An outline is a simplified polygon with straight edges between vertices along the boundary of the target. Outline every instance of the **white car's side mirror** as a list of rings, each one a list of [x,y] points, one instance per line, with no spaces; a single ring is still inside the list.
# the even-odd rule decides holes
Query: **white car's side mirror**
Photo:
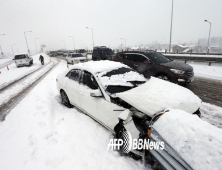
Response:
[[[91,97],[102,97],[102,94],[100,90],[98,88],[97,90],[93,90],[90,94]]]

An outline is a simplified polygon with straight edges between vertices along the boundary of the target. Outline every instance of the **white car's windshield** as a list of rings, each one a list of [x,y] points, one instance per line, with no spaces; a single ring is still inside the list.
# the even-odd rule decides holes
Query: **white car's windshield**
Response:
[[[108,94],[113,96],[116,93],[123,92],[131,89],[137,86],[146,82],[146,79],[141,75],[130,68],[125,67],[121,67],[107,72],[101,72],[97,73],[98,78],[104,89]]]

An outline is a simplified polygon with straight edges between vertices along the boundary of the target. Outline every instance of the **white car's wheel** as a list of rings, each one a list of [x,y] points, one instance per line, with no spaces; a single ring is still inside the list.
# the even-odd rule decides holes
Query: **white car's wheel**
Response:
[[[72,106],[70,103],[70,102],[66,93],[64,92],[66,91],[61,90],[60,93],[62,101],[62,105],[63,104],[69,108],[73,107]]]

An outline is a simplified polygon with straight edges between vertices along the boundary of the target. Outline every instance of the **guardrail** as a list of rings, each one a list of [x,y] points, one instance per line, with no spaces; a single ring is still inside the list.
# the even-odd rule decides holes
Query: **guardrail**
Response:
[[[188,61],[206,62],[210,63],[208,64],[209,66],[213,63],[222,63],[222,56],[216,55],[218,56],[212,55],[197,55],[181,54],[162,54],[165,56],[170,59],[177,60],[182,60],[186,63]]]

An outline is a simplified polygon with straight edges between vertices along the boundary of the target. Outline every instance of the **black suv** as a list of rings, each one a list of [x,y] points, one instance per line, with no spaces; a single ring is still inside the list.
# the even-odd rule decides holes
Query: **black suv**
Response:
[[[99,60],[112,60],[113,56],[114,58],[114,53],[111,49],[106,47],[107,46],[101,46],[99,47],[94,47],[92,55],[92,60],[96,61]]]
[[[192,82],[194,78],[194,74],[193,69],[190,65],[180,62],[169,59],[161,54],[154,51],[124,51],[126,52],[121,52],[116,54],[116,56],[112,60],[117,61],[127,65],[143,75],[147,78],[150,78],[150,76],[154,76],[177,84],[185,85]]]

